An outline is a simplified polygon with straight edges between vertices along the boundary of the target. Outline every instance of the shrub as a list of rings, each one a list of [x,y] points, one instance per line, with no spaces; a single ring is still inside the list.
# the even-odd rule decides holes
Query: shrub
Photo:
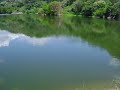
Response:
[[[50,11],[49,6],[47,3],[43,3],[45,4],[41,7],[43,8],[43,12],[44,14],[49,15]]]
[[[119,19],[120,17],[120,0],[114,4],[113,7],[113,14],[115,15],[115,19]]]
[[[49,6],[50,15],[59,15],[61,10],[61,4],[59,3],[60,2],[54,1],[50,3]]]
[[[12,8],[3,6],[0,6],[0,14],[11,14],[12,12]]]
[[[83,2],[81,2],[78,0],[73,4],[73,6],[72,11],[76,14],[80,14],[82,10],[83,6]]]
[[[91,1],[87,1],[85,2],[84,2],[82,10],[82,14],[85,16],[92,16],[93,14],[93,2]]]
[[[94,15],[102,18],[103,16],[107,17],[110,16],[111,10],[111,6],[110,8],[111,4],[110,2],[107,2],[103,0],[99,0],[99,1],[94,2],[93,6],[94,8],[94,14],[93,12]]]

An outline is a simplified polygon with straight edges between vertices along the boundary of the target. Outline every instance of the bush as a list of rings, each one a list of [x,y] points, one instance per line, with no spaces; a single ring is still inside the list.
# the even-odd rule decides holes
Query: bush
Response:
[[[46,4],[43,6],[43,10],[46,15],[50,15],[51,17],[51,15],[55,16],[60,14],[61,8],[61,4],[58,2],[56,1],[54,1],[48,4]]]
[[[12,13],[12,9],[10,7],[0,6],[0,14],[11,14]]]
[[[83,6],[83,2],[81,2],[78,0],[73,4],[73,6],[72,11],[76,14],[80,14],[82,10]]]
[[[50,15],[59,15],[61,10],[61,4],[59,2],[55,1],[51,2],[49,5]]]
[[[44,3],[43,7],[42,5],[43,11],[41,10],[44,14],[49,15],[50,11],[49,6],[47,3]]]
[[[115,15],[115,19],[120,19],[120,0],[114,4],[113,7],[113,14]]]
[[[93,14],[98,17],[102,17],[101,18],[104,16],[106,17],[110,16],[111,10],[111,6],[110,8],[111,4],[110,2],[107,2],[103,0],[99,0],[99,1],[94,2],[93,6],[94,8],[94,13]]]
[[[85,2],[84,2],[82,10],[82,14],[85,16],[92,16],[93,14],[93,2],[91,1],[87,1]]]
[[[114,4],[113,6],[114,10],[114,13],[120,12],[120,0]]]

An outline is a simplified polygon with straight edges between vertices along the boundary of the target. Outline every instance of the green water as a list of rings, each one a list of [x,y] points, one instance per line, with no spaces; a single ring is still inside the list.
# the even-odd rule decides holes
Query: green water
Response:
[[[112,21],[99,19],[81,18],[76,16],[72,17],[41,17],[37,15],[10,15],[8,16],[0,16],[0,90],[108,90],[112,89],[119,90],[120,86],[120,21]]]

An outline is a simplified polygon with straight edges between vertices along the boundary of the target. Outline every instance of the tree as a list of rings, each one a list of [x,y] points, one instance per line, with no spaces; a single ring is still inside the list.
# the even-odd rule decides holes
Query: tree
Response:
[[[104,0],[99,0],[93,3],[95,4],[93,4],[94,10],[94,15],[102,18],[104,15],[106,18],[109,17],[111,14],[111,6],[110,8],[111,4],[108,0],[108,2]]]
[[[114,2],[113,9],[114,9],[113,12],[115,16],[115,19],[119,19],[120,17],[120,0],[118,1],[115,3]]]
[[[83,2],[78,0],[73,4],[73,6],[72,11],[76,14],[80,14],[82,11],[83,6]]]
[[[61,6],[60,2],[54,1],[50,3],[45,5],[43,8],[44,12],[46,15],[50,15],[51,17],[51,15],[55,16],[59,15],[61,10]]]
[[[92,16],[93,14],[93,2],[91,1],[87,1],[85,2],[84,2],[82,10],[82,14],[85,16]]]

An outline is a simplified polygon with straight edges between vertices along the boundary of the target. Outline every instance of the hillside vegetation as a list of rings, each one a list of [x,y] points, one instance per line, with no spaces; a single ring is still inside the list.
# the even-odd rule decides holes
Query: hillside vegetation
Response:
[[[67,14],[80,15],[88,17],[95,16],[101,18],[106,18],[119,19],[120,17],[120,0],[0,0],[0,14],[14,14],[19,13],[34,14],[49,15],[54,16],[56,15]]]

